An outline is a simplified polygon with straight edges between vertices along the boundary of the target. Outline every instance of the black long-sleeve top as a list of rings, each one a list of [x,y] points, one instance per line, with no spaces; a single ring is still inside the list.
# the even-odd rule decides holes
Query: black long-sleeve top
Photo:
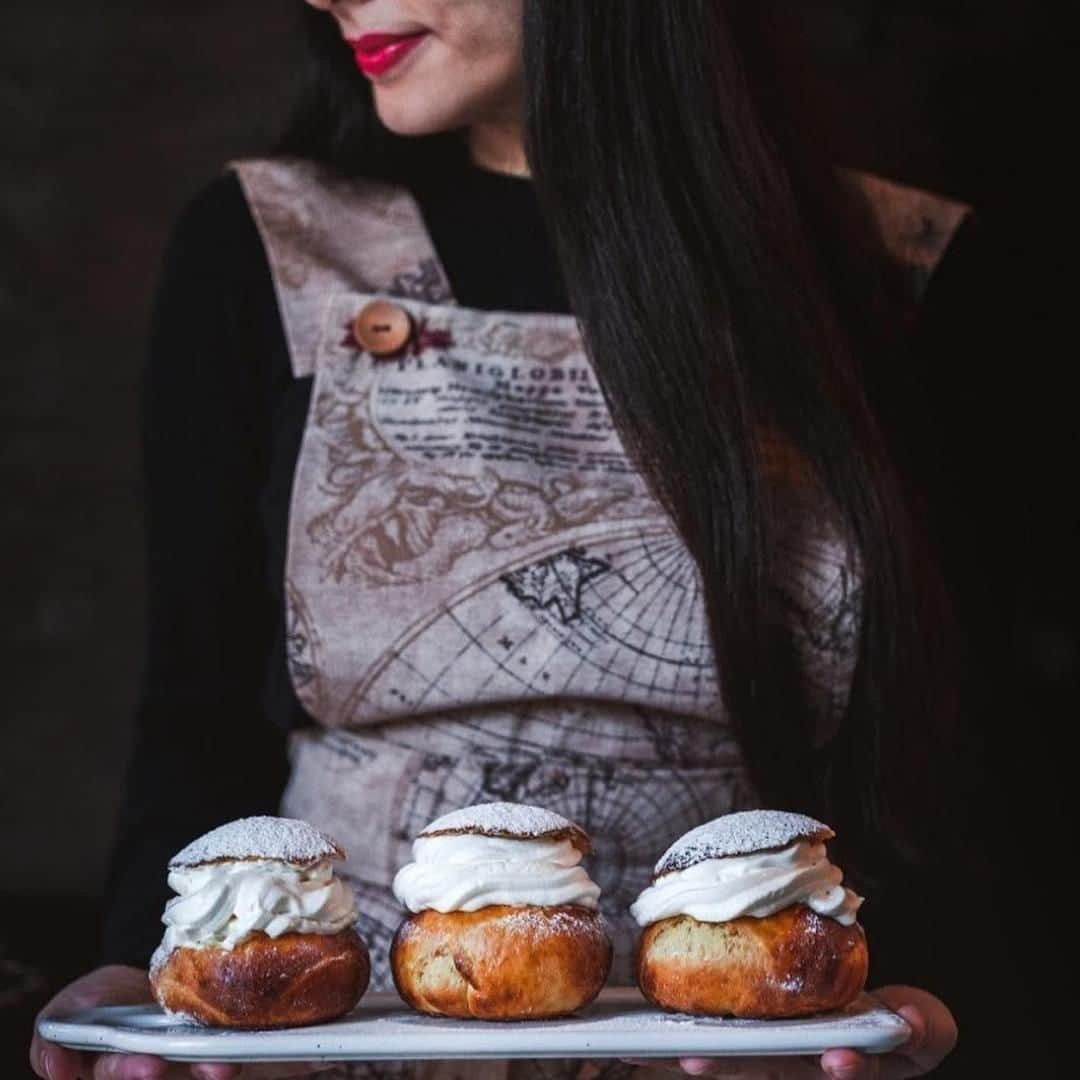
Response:
[[[195,836],[233,817],[275,812],[287,777],[286,741],[289,730],[311,723],[295,696],[285,662],[283,580],[290,489],[311,393],[312,378],[294,378],[264,248],[238,182],[230,173],[211,183],[181,214],[168,245],[154,311],[144,386],[145,501],[148,539],[149,634],[134,746],[108,885],[104,959],[143,967],[160,938],[167,859]],[[990,555],[972,552],[981,523],[974,455],[965,440],[972,428],[953,424],[966,379],[952,365],[958,346],[979,348],[976,314],[995,290],[994,259],[977,227],[964,225],[930,284],[918,333],[917,366],[901,371],[869,370],[869,389],[906,471],[922,492],[964,618],[986,636],[995,628],[980,576]],[[565,290],[529,181],[466,166],[460,175],[413,190],[458,303],[470,307],[525,311],[569,312]],[[878,936],[874,980],[920,981],[943,996],[963,994],[957,964],[913,947],[914,934],[890,944]]]

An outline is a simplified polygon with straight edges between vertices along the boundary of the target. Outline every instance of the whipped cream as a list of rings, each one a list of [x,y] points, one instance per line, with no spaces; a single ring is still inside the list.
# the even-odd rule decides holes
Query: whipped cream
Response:
[[[351,926],[359,915],[352,890],[334,875],[330,859],[324,859],[306,867],[273,860],[223,861],[191,867],[175,867],[168,875],[168,884],[178,895],[167,903],[162,919],[167,928],[159,951],[166,954],[176,947],[215,947],[231,949],[257,931],[274,939],[288,932],[334,934]]]
[[[429,908],[444,913],[455,911],[471,912],[492,905],[531,906],[575,905],[595,909],[600,890],[581,865],[582,853],[567,839],[520,839],[471,834],[446,834],[416,838],[412,848],[414,861],[401,868],[393,880],[393,895],[413,913]]]
[[[765,917],[793,904],[802,903],[820,915],[830,917],[844,925],[852,925],[863,898],[842,885],[843,872],[828,861],[824,843],[801,839],[779,850],[757,852],[745,855],[706,859],[682,869],[665,873],[641,893],[629,912],[642,927],[673,916],[686,915],[703,922],[721,922],[744,916]]]

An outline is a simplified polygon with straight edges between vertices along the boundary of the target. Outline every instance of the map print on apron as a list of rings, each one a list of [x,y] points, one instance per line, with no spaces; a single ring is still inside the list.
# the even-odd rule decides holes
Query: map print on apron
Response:
[[[458,306],[410,192],[365,180],[344,180],[308,162],[275,158],[234,165],[264,239],[297,377],[314,375],[311,405],[294,480],[287,565],[290,678],[316,726],[292,736],[292,771],[281,813],[308,820],[337,837],[349,855],[342,873],[358,892],[362,931],[372,950],[373,989],[392,988],[386,954],[403,912],[388,888],[415,836],[432,818],[470,803],[503,800],[539,804],[580,823],[593,837],[597,851],[589,863],[617,948],[611,983],[629,984],[636,926],[626,912],[665,847],[682,832],[720,814],[759,805],[722,704],[697,567],[619,441],[573,316],[476,310]],[[828,715],[838,715],[849,685],[855,650],[857,587],[849,556],[817,502],[797,497],[790,516],[790,580],[782,582],[810,683]],[[410,318],[411,338],[402,354],[379,359],[361,346],[352,323],[374,301],[388,301]],[[561,1077],[630,1074],[620,1063],[492,1062],[487,1073],[470,1061],[461,1075]],[[455,1076],[450,1063],[371,1068],[355,1065],[334,1075]]]

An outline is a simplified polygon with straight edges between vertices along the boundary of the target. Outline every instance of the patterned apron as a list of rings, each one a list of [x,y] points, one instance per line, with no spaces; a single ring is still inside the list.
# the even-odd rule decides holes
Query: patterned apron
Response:
[[[582,824],[596,843],[588,868],[598,883],[616,946],[612,984],[632,983],[630,960],[637,928],[626,912],[662,851],[682,832],[720,814],[758,805],[721,702],[697,567],[619,441],[572,316],[481,311],[458,306],[409,191],[364,180],[343,180],[309,163],[276,158],[235,164],[266,247],[296,376],[315,378],[293,489],[287,557],[288,645],[291,679],[315,726],[292,736],[292,771],[280,812],[310,821],[340,840],[349,855],[341,873],[355,888],[373,963],[372,989],[392,988],[386,954],[403,912],[389,888],[417,833],[434,817],[473,802],[504,800],[539,804]],[[830,716],[843,705],[854,655],[856,591],[850,560],[820,505],[802,499],[791,516],[788,596],[810,683]],[[633,1071],[623,1063],[537,1062],[341,1066],[325,1076],[616,1077]],[[389,300],[407,311],[414,331],[405,353],[379,360],[361,348],[350,327],[357,313],[374,300]]]

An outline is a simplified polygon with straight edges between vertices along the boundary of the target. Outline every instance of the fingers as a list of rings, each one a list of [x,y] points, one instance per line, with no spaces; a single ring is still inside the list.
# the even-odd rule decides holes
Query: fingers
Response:
[[[874,992],[874,996],[902,1016],[912,1029],[910,1039],[887,1058],[888,1064],[881,1074],[889,1079],[923,1075],[935,1068],[954,1048],[958,1039],[958,1027],[949,1009],[936,996],[917,988],[902,986],[889,986]]]
[[[331,1067],[329,1062],[288,1062],[247,1065],[241,1076],[241,1080],[292,1080],[325,1071]]]
[[[93,1071],[84,1073],[85,1077],[94,1080],[233,1080],[243,1075],[241,1066],[235,1064],[215,1063],[200,1063],[191,1065],[167,1061],[146,1055],[100,1055],[93,1061]]]
[[[625,1059],[626,1063],[684,1076],[718,1077],[745,1080],[820,1080],[822,1073],[817,1061],[798,1057],[783,1057],[777,1058],[747,1057],[694,1058],[689,1057],[680,1059]]]
[[[621,1061],[625,1064],[631,1065],[641,1069],[645,1069],[679,1075],[685,1075],[677,1059],[670,1059],[648,1058],[643,1059],[623,1058]]]
[[[195,1080],[231,1080],[242,1075],[241,1066],[232,1064],[220,1063],[199,1063],[190,1067],[190,1076]]]
[[[170,1065],[162,1059],[145,1055],[105,1054],[94,1058],[92,1072],[85,1075],[93,1080],[164,1080]]]
[[[917,988],[902,986],[889,986],[873,992],[876,998],[903,1017],[911,1029],[908,1041],[886,1056],[863,1055],[852,1050],[830,1050],[820,1058],[822,1070],[836,1080],[904,1080],[925,1075],[935,1069],[954,1047],[958,1036],[956,1023],[947,1007],[933,995]]]
[[[193,1067],[211,1070],[204,1072],[189,1071],[189,1066],[172,1065],[161,1059],[145,1055],[94,1055],[82,1053],[36,1039],[31,1048],[30,1061],[35,1074],[45,1080],[187,1080],[190,1076],[201,1080],[232,1080],[240,1075],[240,1067],[233,1065],[201,1066]]]
[[[862,1054],[853,1050],[839,1049],[827,1051],[820,1060],[821,1071],[832,1080],[872,1080],[881,1076],[881,1058]]]
[[[190,1065],[168,1062],[152,1056],[111,1054],[94,1056],[54,1045],[35,1038],[31,1048],[30,1061],[35,1074],[43,1080],[189,1080],[290,1080],[311,1075],[327,1067],[325,1063],[277,1063],[248,1066],[248,1071],[242,1071],[241,1065],[225,1063],[201,1063]]]
[[[769,1058],[757,1057],[684,1058],[679,1062],[684,1075],[728,1078],[732,1080],[743,1078],[749,1080],[820,1080],[822,1074],[817,1061],[794,1056]]]
[[[97,969],[71,983],[52,998],[40,1012],[37,1020],[103,1004],[131,1004],[152,1000],[146,972],[136,968],[114,965]],[[44,1080],[96,1080],[98,1064],[93,1055],[82,1053],[47,1042],[36,1033],[36,1024],[30,1048],[30,1065],[36,1075]],[[154,1071],[145,1071],[144,1076],[155,1077]],[[115,1075],[127,1080],[127,1074],[120,1072]]]
[[[54,1045],[46,1042],[35,1035],[31,1045],[30,1056],[31,1067],[36,1076],[49,1080],[78,1080],[82,1077],[90,1077],[90,1068],[86,1056],[76,1051]]]
[[[242,1067],[237,1065],[217,1065],[209,1066],[214,1071],[208,1072],[204,1071],[208,1066],[202,1063],[195,1065],[186,1063],[170,1062],[163,1073],[154,1080],[204,1080],[217,1080],[222,1077],[226,1080],[242,1080],[243,1076]]]

